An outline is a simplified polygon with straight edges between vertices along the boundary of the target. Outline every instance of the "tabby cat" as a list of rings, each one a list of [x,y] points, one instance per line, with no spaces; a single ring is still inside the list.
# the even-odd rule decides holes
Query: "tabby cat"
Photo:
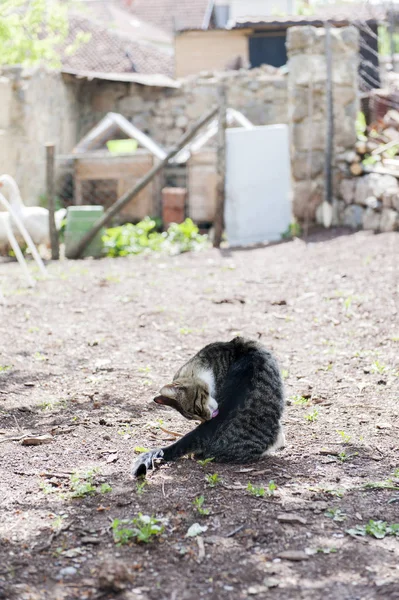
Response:
[[[196,458],[213,458],[217,462],[228,462],[245,463],[258,459],[265,454],[284,446],[284,435],[280,421],[284,407],[284,395],[282,379],[276,360],[260,343],[236,336],[231,342],[215,342],[204,347],[176,373],[172,383],[164,386],[153,400],[157,403],[173,407],[187,419],[200,420],[201,424],[172,445],[142,454],[134,463],[132,472],[133,476],[145,475],[147,469],[152,468],[155,460],[173,461],[186,454],[195,453]]]

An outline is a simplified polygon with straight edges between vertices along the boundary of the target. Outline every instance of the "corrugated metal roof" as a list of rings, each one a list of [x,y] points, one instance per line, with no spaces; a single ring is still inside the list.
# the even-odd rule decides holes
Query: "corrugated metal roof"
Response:
[[[79,70],[66,68],[62,68],[62,74],[71,75],[79,79],[85,79],[90,80],[97,79],[107,81],[134,83],[152,87],[159,87],[178,88],[182,85],[177,81],[165,75],[159,74],[120,73],[102,72]]]
[[[229,28],[234,29],[239,29],[249,27],[276,26],[281,25],[321,25],[327,21],[340,25],[362,21],[383,21],[386,17],[386,8],[380,4],[371,4],[367,2],[357,3],[347,2],[345,3],[339,3],[320,5],[314,13],[309,15],[295,15],[245,16],[241,17],[234,22],[229,22]]]

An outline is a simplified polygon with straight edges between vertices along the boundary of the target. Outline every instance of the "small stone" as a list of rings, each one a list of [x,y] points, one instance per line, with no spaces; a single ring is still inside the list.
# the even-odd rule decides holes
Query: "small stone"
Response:
[[[46,444],[51,442],[55,439],[52,435],[48,434],[42,434],[44,435],[35,436],[31,436],[27,437],[22,440],[22,445],[39,445]]]
[[[384,208],[382,211],[380,225],[380,230],[384,232],[395,231],[399,228],[399,213],[395,210],[387,208]]]
[[[366,198],[365,203],[366,207],[376,210],[381,207],[381,202],[379,202],[377,198],[373,196],[368,196],[370,197]]]
[[[108,441],[111,440],[111,436],[108,434],[104,434],[103,437],[103,439]]]
[[[299,515],[297,515],[293,513],[285,513],[277,515],[277,519],[279,522],[286,523],[297,523],[305,525],[307,524],[307,520]]]
[[[348,206],[344,209],[343,218],[343,224],[354,229],[361,227],[362,223],[363,210],[364,210],[361,206],[354,204]]]
[[[77,573],[77,569],[74,567],[65,567],[59,571],[59,578],[61,579],[64,577],[69,577],[74,575]]]
[[[380,226],[381,215],[370,208],[367,208],[363,214],[363,228],[367,230],[371,230],[378,231]]]
[[[257,585],[249,587],[247,591],[249,595],[256,595],[267,591],[267,590],[266,586],[262,585]]]
[[[268,588],[274,588],[279,586],[279,580],[276,578],[270,577],[266,577],[263,582],[264,586],[265,586]]]
[[[346,204],[352,204],[355,198],[356,180],[354,179],[343,179],[340,185],[340,194],[342,198]]]
[[[281,552],[278,556],[279,558],[291,561],[298,562],[302,561],[310,559],[309,558],[309,556],[303,551],[289,550]]]
[[[25,382],[24,385],[26,387],[34,387],[35,385],[35,383],[33,382]]]

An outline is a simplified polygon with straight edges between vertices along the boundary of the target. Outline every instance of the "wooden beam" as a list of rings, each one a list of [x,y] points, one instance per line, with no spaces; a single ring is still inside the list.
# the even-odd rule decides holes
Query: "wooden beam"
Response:
[[[55,221],[55,180],[54,176],[55,168],[55,144],[49,143],[45,145],[46,151],[46,185],[47,201],[49,213],[49,228],[52,260],[59,260],[59,241]]]
[[[141,178],[133,188],[129,190],[115,202],[97,222],[93,227],[71,251],[69,255],[72,259],[79,258],[87,246],[95,237],[100,230],[111,221],[113,217],[119,213],[125,205],[138,195],[140,191],[146,187],[147,185],[166,165],[197,133],[206,124],[218,113],[218,107],[210,110],[189,129],[182,137],[179,141],[168,153],[165,158],[156,164],[145,176]]]
[[[217,166],[217,187],[216,210],[214,222],[214,237],[213,246],[219,248],[221,244],[224,227],[225,186],[226,134],[227,120],[226,113],[227,109],[226,94],[226,88],[222,84],[219,89],[219,110],[218,133]]]

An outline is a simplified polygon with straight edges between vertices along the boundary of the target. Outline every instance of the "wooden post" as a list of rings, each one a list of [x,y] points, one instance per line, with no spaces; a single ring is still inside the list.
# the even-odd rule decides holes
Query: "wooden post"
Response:
[[[139,194],[147,185],[164,167],[189,141],[194,138],[198,131],[212,119],[218,113],[218,107],[212,109],[193,125],[182,137],[176,145],[171,149],[163,160],[155,164],[153,168],[137,182],[137,184],[123,195],[107,210],[103,216],[83,238],[69,254],[69,258],[74,259],[79,258],[84,250],[102,228],[111,221],[111,219],[123,209],[123,207]]]
[[[214,221],[214,237],[213,246],[219,248],[221,244],[224,227],[225,186],[226,152],[226,129],[227,125],[226,116],[227,107],[226,94],[226,87],[222,84],[219,89],[219,111],[218,134],[217,161],[217,186],[216,209]]]
[[[46,146],[46,185],[47,201],[49,213],[49,228],[52,260],[59,260],[59,244],[58,235],[55,222],[55,180],[54,176],[55,172],[55,145],[49,142]]]

